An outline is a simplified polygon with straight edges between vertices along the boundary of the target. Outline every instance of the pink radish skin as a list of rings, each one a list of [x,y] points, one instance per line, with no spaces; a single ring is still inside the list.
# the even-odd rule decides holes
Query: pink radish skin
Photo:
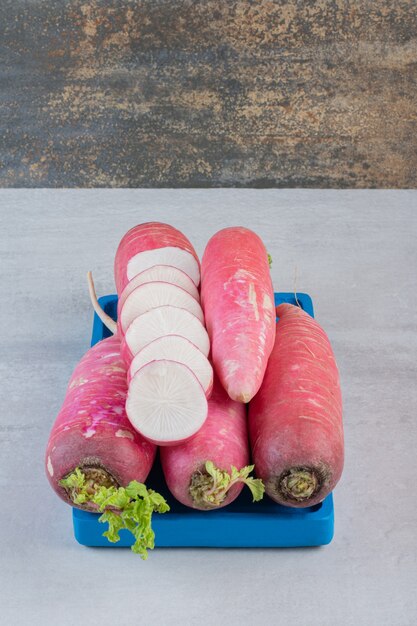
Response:
[[[178,334],[185,337],[195,344],[204,355],[208,356],[210,348],[209,338],[206,330],[201,322],[190,312],[182,308],[166,305],[151,310],[137,317],[129,326],[121,342],[121,354],[127,366],[130,366],[132,359],[141,349],[152,341],[162,336],[170,334]]]
[[[140,315],[154,308],[170,305],[184,308],[197,317],[204,324],[204,316],[200,304],[187,292],[183,289],[175,285],[160,281],[153,281],[155,282],[145,283],[135,288],[127,297],[120,311],[120,316],[118,319],[118,324],[119,332],[123,335],[133,320]]]
[[[300,308],[289,304],[282,304],[276,309],[279,319],[276,330],[276,339],[261,389],[249,405],[249,428],[252,453],[256,474],[264,480],[266,493],[278,503],[292,507],[308,507],[319,503],[333,490],[342,473],[344,458],[344,447],[342,417],[342,402],[338,371],[333,352],[327,336],[318,323]]]
[[[267,252],[260,238],[247,228],[233,227],[219,231],[209,240],[202,259],[202,269],[201,298],[207,327],[211,343],[212,359],[215,370],[221,382],[231,398],[243,402],[249,402],[257,392],[262,382],[270,353],[274,344],[275,326],[274,296],[270,273]]]
[[[134,289],[142,284],[149,282],[160,281],[171,283],[176,285],[182,288],[186,291],[195,299],[199,302],[200,300],[198,289],[188,275],[184,272],[174,267],[165,265],[156,265],[135,276],[126,286],[118,300],[118,317],[120,317],[120,312],[126,299]]]
[[[185,365],[176,361],[162,359],[150,362],[140,368],[131,379],[126,400],[126,412],[132,426],[147,440],[160,446],[176,445],[189,439],[201,428],[207,417],[207,399],[203,388],[194,373]]]
[[[171,249],[173,257],[175,259],[175,248],[179,251],[179,263],[171,263],[188,274],[197,287],[200,277],[200,265],[198,257],[190,241],[178,230],[167,224],[155,222],[148,222],[134,227],[127,232],[119,243],[115,258],[114,270],[117,293],[120,295],[130,280],[138,273],[158,263],[167,263],[162,260],[164,255],[159,255],[159,262],[157,254],[148,254],[153,251],[165,248]],[[137,260],[142,267],[139,271],[135,270]],[[146,255],[142,259],[138,257],[142,252]]]
[[[114,485],[125,486],[132,480],[142,482],[147,478],[156,454],[156,447],[140,436],[130,424],[125,411],[125,400],[127,392],[126,369],[120,354],[120,343],[117,337],[110,337],[93,346],[82,358],[76,367],[70,379],[65,400],[53,426],[47,446],[45,462],[46,475],[54,491],[65,501],[78,508],[90,508],[86,506],[75,506],[58,482],[78,467],[88,474],[93,473],[99,483],[103,479],[106,486]]]
[[[246,408],[243,404],[231,400],[216,378],[215,380],[212,395],[208,402],[208,416],[206,422],[194,437],[187,442],[173,447],[165,447],[160,449],[162,467],[167,484],[174,497],[183,504],[194,509],[205,510],[209,507],[194,501],[190,494],[190,485],[194,474],[203,471],[206,461],[211,460],[216,466],[229,472],[232,465],[240,469],[249,463],[249,450],[246,417]],[[214,508],[220,508],[229,504],[236,499],[243,487],[243,483],[237,483],[231,487],[222,503]]]
[[[138,370],[144,365],[152,361],[164,359],[171,360],[175,360],[189,367],[193,372],[199,381],[203,388],[207,398],[211,394],[213,383],[213,369],[208,359],[194,344],[184,337],[177,335],[166,335],[156,339],[148,344],[140,350],[133,360],[128,371],[127,379],[128,385],[131,379]]]

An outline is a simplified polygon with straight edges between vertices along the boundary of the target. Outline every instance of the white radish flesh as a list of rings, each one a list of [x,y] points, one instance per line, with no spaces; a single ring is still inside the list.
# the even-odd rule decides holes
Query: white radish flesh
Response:
[[[186,309],[195,316],[203,323],[204,319],[203,313],[200,304],[187,292],[183,289],[167,282],[157,281],[143,284],[135,288],[126,299],[121,309],[118,323],[122,333],[125,333],[132,321],[140,315],[159,306],[170,305]]]
[[[150,362],[163,359],[174,360],[189,367],[199,381],[208,398],[211,392],[213,383],[213,370],[211,365],[206,356],[192,343],[186,338],[176,335],[166,335],[153,341],[143,348],[134,358],[130,366],[128,374],[128,383],[140,368]]]
[[[176,267],[165,265],[156,265],[135,276],[126,286],[119,298],[118,305],[118,311],[120,312],[126,299],[134,289],[142,284],[155,281],[161,281],[170,283],[179,286],[189,293],[199,302],[200,299],[198,290],[191,278],[184,272]]]
[[[200,271],[198,263],[195,257],[189,252],[177,247],[164,247],[160,248],[144,251],[137,254],[130,259],[127,265],[127,276],[129,281],[135,276],[141,272],[155,265],[171,265],[185,272],[192,280],[197,287],[200,280]]]
[[[201,427],[207,418],[208,408],[207,400],[203,388],[191,370],[184,364],[169,360],[158,360],[147,364],[138,370],[130,382],[126,403],[126,413],[133,427],[148,440],[159,445],[172,445],[191,438]]]
[[[130,363],[131,359],[143,348],[148,344],[156,339],[166,335],[174,334],[183,336],[190,341],[207,357],[210,350],[210,344],[208,334],[205,328],[198,318],[185,309],[168,305],[155,308],[137,317],[130,325],[127,330],[122,342],[122,352],[126,362]]]

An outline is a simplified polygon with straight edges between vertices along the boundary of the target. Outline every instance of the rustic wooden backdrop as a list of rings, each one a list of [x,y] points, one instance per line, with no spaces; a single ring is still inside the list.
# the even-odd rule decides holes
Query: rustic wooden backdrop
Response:
[[[0,186],[28,186],[212,186],[417,187],[417,1],[405,0],[291,0],[287,1],[213,0],[67,0],[0,0]]]

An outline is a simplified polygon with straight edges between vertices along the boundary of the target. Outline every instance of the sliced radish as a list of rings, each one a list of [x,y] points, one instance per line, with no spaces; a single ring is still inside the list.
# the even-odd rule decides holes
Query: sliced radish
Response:
[[[117,292],[119,296],[127,284],[135,275],[152,266],[159,264],[173,265],[188,274],[197,287],[200,279],[200,263],[194,247],[185,235],[177,229],[168,224],[156,222],[148,222],[133,227],[124,235],[119,244],[116,252],[114,270]]]
[[[180,248],[174,247],[165,247],[138,253],[130,259],[127,265],[127,277],[129,281],[139,273],[155,265],[171,265],[185,272],[192,280],[196,286],[200,283],[200,271],[199,264],[195,257],[189,252]]]
[[[135,318],[144,313],[159,306],[170,305],[186,309],[195,316],[203,323],[204,318],[201,306],[190,294],[180,287],[166,282],[156,281],[143,284],[135,288],[127,297],[120,311],[118,322],[122,334],[125,333],[128,327]]]
[[[190,341],[207,357],[211,348],[207,331],[197,317],[185,309],[168,305],[155,308],[139,316],[130,324],[122,341],[121,350],[125,362],[130,365],[132,358],[143,348],[152,341],[165,335],[175,334],[184,337]]]
[[[198,290],[191,278],[184,272],[176,267],[165,265],[155,265],[137,275],[128,283],[119,297],[118,304],[118,310],[119,314],[126,299],[134,289],[142,284],[150,282],[159,281],[167,282],[179,286],[189,293],[199,302],[200,299]]]
[[[203,388],[191,370],[184,364],[169,360],[157,360],[147,364],[137,371],[130,382],[126,403],[126,413],[133,427],[148,440],[159,445],[172,445],[189,439],[199,430],[207,418],[208,408],[207,400]]]
[[[154,340],[139,351],[134,358],[130,366],[128,373],[128,384],[134,375],[141,367],[154,360],[174,360],[180,363],[187,365],[196,376],[205,391],[207,398],[210,395],[213,383],[213,369],[207,357],[191,342],[187,339],[178,335],[167,335]]]

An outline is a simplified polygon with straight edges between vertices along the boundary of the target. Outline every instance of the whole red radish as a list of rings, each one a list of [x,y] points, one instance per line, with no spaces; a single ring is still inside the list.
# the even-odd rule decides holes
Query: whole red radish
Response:
[[[63,405],[53,426],[48,442],[45,461],[47,477],[54,491],[65,501],[73,506],[89,511],[100,512],[99,522],[108,522],[108,529],[103,534],[111,543],[120,540],[119,531],[124,528],[131,531],[135,539],[131,549],[146,559],[148,549],[154,548],[154,533],[151,527],[152,512],[164,513],[170,509],[161,495],[146,487],[143,482],[147,477],[155,457],[156,447],[142,438],[131,426],[125,412],[125,399],[127,391],[126,370],[120,355],[120,345],[117,337],[111,337],[100,342],[88,351],[77,365],[71,378]]]
[[[249,406],[249,427],[252,456],[256,469],[256,474],[264,481],[266,493],[274,500],[284,505],[295,507],[306,507],[319,503],[333,490],[342,473],[344,457],[344,444],[342,418],[342,402],[338,371],[333,352],[327,336],[317,322],[300,308],[289,304],[281,304],[276,310],[279,320],[277,324],[275,343],[261,388]]]
[[[205,423],[193,438],[186,442],[172,447],[165,447],[160,449],[162,467],[167,484],[174,497],[185,505],[197,509],[206,510],[226,506],[236,499],[245,484],[249,486],[256,500],[261,499],[264,490],[261,481],[248,477],[254,466],[247,466],[250,460],[245,406],[241,403],[231,400],[219,382],[215,379],[212,395],[208,402],[208,416]]]
[[[130,280],[139,273],[157,264],[171,265],[185,272],[198,287],[200,279],[200,264],[196,253],[190,241],[178,230],[167,224],[155,222],[148,222],[134,227],[127,232],[119,243],[115,258],[114,270],[117,293],[120,295]]]
[[[257,392],[262,382],[268,359],[274,343],[275,333],[275,319],[274,296],[269,267],[267,252],[262,241],[254,232],[242,227],[234,227],[221,230],[210,239],[203,255],[201,271],[201,297],[207,329],[210,336],[213,366],[222,384],[232,399],[243,402],[249,402]]]
[[[142,483],[147,477],[155,457],[156,447],[141,437],[130,424],[125,411],[125,401],[127,393],[127,375],[125,365],[120,355],[120,343],[117,337],[110,337],[93,346],[82,358],[76,367],[70,379],[65,399],[51,431],[46,452],[46,473],[51,486],[62,499],[79,508],[95,510],[95,506],[75,504],[72,495],[61,486],[60,481],[77,468],[83,471],[88,481],[105,486],[124,486],[134,479]]]

